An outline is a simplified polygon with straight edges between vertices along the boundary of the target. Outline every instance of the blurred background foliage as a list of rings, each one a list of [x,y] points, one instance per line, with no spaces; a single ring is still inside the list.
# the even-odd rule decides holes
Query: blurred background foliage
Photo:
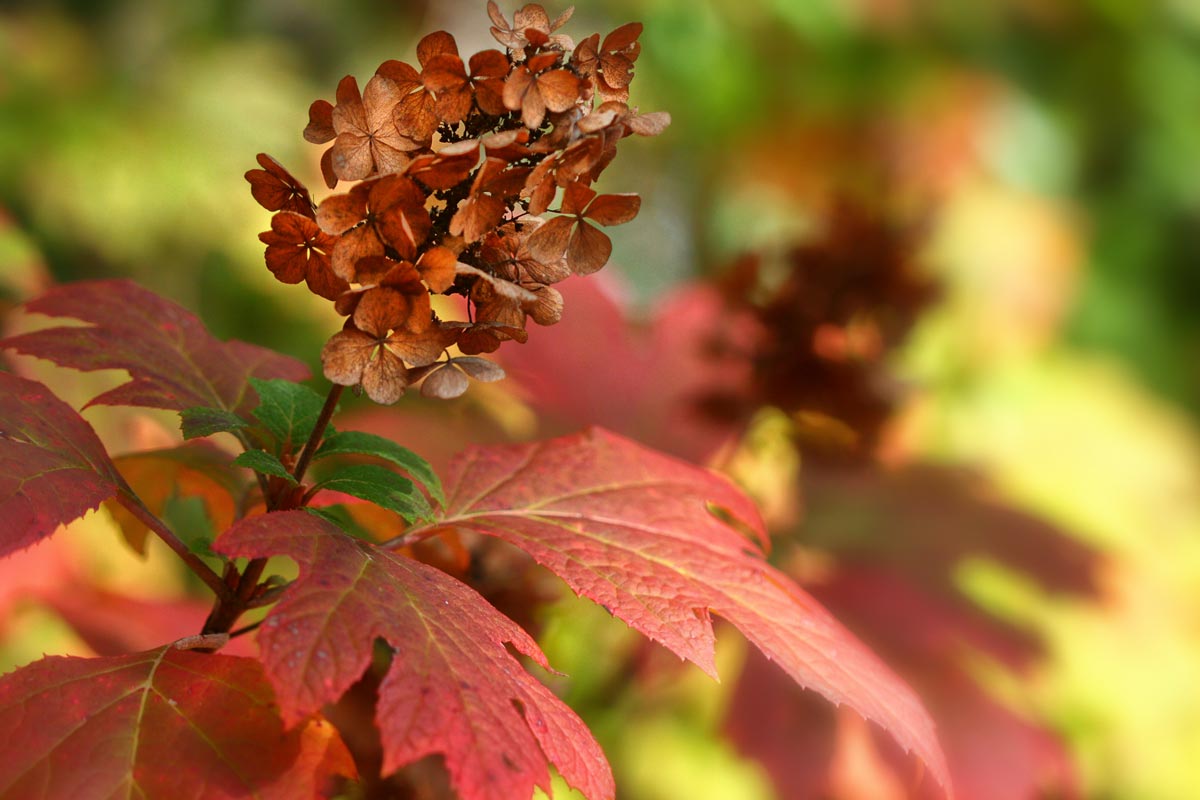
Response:
[[[608,279],[632,308],[650,316],[673,286],[724,275],[733,257],[752,250],[768,260],[820,234],[839,198],[848,197],[919,232],[921,262],[943,289],[891,363],[910,389],[881,448],[884,460],[969,468],[984,478],[987,497],[1051,524],[1101,555],[1089,597],[1061,595],[983,556],[949,562],[954,589],[1045,646],[1021,677],[975,670],[994,697],[1064,741],[1084,797],[1186,799],[1200,792],[1200,315],[1200,6],[1191,0],[612,0],[582,0],[567,31],[579,37],[635,18],[646,24],[632,103],[675,117],[667,135],[623,147],[602,188],[642,194],[642,216],[617,232]],[[256,235],[269,224],[241,176],[268,151],[312,187],[319,187],[318,150],[300,139],[311,100],[330,97],[343,74],[368,75],[386,58],[411,59],[416,38],[439,27],[453,32],[465,54],[492,46],[481,2],[263,0],[178,3],[165,0],[9,0],[0,7],[0,311],[52,282],[126,275],[196,311],[218,335],[253,340],[316,364],[321,342],[341,324],[324,302],[272,280]],[[614,697],[608,683],[623,672],[596,652],[628,653],[635,646],[603,616],[585,625],[574,605],[546,620],[544,638],[553,663],[579,678],[563,689],[596,727],[631,798],[788,797],[718,734],[731,689],[688,679]],[[48,605],[21,602],[44,577],[27,572],[0,592],[0,661],[6,669],[47,652],[89,652]],[[805,470],[760,417],[733,471],[785,518],[805,513],[781,476]],[[168,597],[174,584],[162,567],[69,545],[96,537],[94,518],[62,538],[65,559],[106,587]],[[503,427],[528,429],[531,412],[511,394],[473,390],[468,399]],[[138,443],[128,426],[108,430],[118,453]],[[809,497],[809,538],[822,542],[818,502]],[[727,646],[730,675],[745,657],[736,643]],[[921,508],[931,521],[940,514],[936,493]]]

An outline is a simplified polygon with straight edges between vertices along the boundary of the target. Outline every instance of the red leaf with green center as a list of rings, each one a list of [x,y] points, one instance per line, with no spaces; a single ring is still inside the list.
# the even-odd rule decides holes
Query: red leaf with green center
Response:
[[[0,679],[0,797],[52,798],[117,797],[291,798],[320,796],[328,792],[334,775],[355,775],[352,760],[332,724],[312,718],[286,732],[259,664],[253,659],[181,651],[169,646],[142,653],[111,658],[48,657]]]
[[[90,425],[42,384],[0,372],[0,520],[0,557],[24,548],[50,535],[58,526],[72,521],[116,494],[122,484],[121,477]]]
[[[942,785],[949,786],[944,758],[935,737],[933,723],[913,692],[811,597],[763,560],[758,545],[708,511],[714,505],[765,541],[763,524],[751,502],[722,477],[598,429],[537,444],[470,449],[454,463],[448,483],[446,509],[440,522],[409,530],[408,539],[452,529],[469,530],[500,538],[521,548],[565,580],[574,591],[597,602],[636,629],[715,676],[711,611],[726,619],[800,683],[880,724],[905,748],[921,757]]]
[[[223,342],[213,337],[194,314],[128,280],[97,280],[58,286],[23,306],[27,312],[69,318],[92,325],[50,328],[0,340],[0,346],[50,360],[61,366],[82,370],[121,369],[130,373],[131,380],[92,399],[88,404],[125,405],[182,410],[200,406],[233,411],[245,417],[257,402],[247,383],[247,378],[305,380],[309,371],[301,362],[267,349],[235,340]]]
[[[612,778],[604,756],[581,719],[519,665],[504,645],[508,643],[546,668],[546,658],[528,635],[472,589],[435,568],[347,536],[331,523],[301,510],[269,514],[242,520],[219,538],[214,549],[231,556],[261,557],[286,555],[299,563],[300,575],[266,619],[258,633],[262,659],[279,698],[284,719],[293,721],[339,698],[368,668],[375,639],[382,636],[396,651],[382,687],[377,715],[383,743],[385,774],[429,754],[442,753],[454,787],[464,800],[504,800],[531,795],[535,784],[549,791],[548,762],[554,764],[566,780],[594,800],[614,797]]]

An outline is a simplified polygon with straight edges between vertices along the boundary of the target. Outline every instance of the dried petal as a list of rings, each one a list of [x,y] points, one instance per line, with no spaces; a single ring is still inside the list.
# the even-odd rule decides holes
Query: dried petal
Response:
[[[425,283],[433,292],[438,293],[444,292],[452,286],[455,281],[457,257],[452,251],[445,247],[437,246],[424,251],[417,263],[416,267]]]
[[[421,295],[410,294],[391,288],[378,287],[365,292],[362,296],[352,318],[354,326],[360,331],[382,339],[392,330],[412,324],[412,320],[423,312],[419,299]],[[427,315],[428,303],[426,295],[424,308]]]
[[[563,299],[561,293],[549,286],[540,286],[532,291],[537,297],[536,302],[525,307],[525,311],[537,324],[545,326],[555,324],[561,320],[563,308]]]
[[[663,110],[642,115],[634,115],[626,119],[625,123],[633,133],[644,136],[658,136],[671,124],[671,115]]]
[[[332,122],[332,114],[333,106],[326,100],[318,99],[311,104],[309,110],[309,122],[303,133],[303,138],[307,141],[314,144],[322,144],[332,140],[336,135]]]
[[[473,83],[476,104],[483,113],[491,115],[501,115],[506,113],[502,95],[504,86],[504,80],[509,73],[511,66],[506,56],[498,50],[492,49],[478,52],[469,59],[470,76]]]
[[[469,381],[466,375],[452,363],[448,363],[434,371],[427,376],[421,386],[421,394],[426,397],[441,399],[452,399],[463,395],[469,386]]]
[[[503,368],[494,362],[486,359],[474,357],[457,357],[451,362],[468,374],[471,378],[484,382],[495,382],[505,378],[506,374]]]
[[[360,282],[356,272],[356,266],[361,260],[384,256],[384,247],[372,226],[364,225],[346,232],[338,240],[333,252],[331,262],[334,273],[339,277],[351,283]]]
[[[596,196],[596,192],[589,187],[582,183],[577,182],[568,184],[565,188],[565,192],[561,206],[561,213],[578,216],[582,216],[588,205]]]
[[[539,75],[537,79],[537,86],[547,108],[555,112],[561,112],[572,106],[580,97],[580,82],[578,77],[567,69],[557,69]]]
[[[635,218],[640,208],[641,198],[636,194],[606,194],[597,196],[588,206],[583,216],[601,225],[608,226],[623,224],[628,222]]]
[[[527,246],[531,255],[538,261],[544,264],[552,264],[561,260],[565,255],[576,220],[572,217],[562,216],[552,219],[541,226],[527,239]]]
[[[643,30],[643,24],[639,22],[630,22],[619,27],[606,36],[600,47],[600,52],[609,52],[622,51],[634,43],[639,37]]]
[[[340,235],[362,222],[366,213],[367,190],[361,185],[356,187],[346,194],[328,196],[321,204],[316,213],[316,221],[323,231],[334,236]]]
[[[425,68],[434,56],[447,55],[458,56],[458,50],[453,36],[444,30],[429,33],[421,39],[417,46],[417,54],[419,63]]]
[[[334,334],[326,343],[322,350],[321,358],[324,376],[333,383],[344,386],[354,386],[360,383],[363,371],[373,352],[379,345],[375,338],[360,331],[350,328]]]
[[[280,212],[271,219],[271,230],[260,235],[260,240],[267,244],[265,258],[267,266],[281,282],[293,284],[305,280],[312,291],[331,300],[349,287],[333,276],[328,253],[334,248],[335,240],[321,231],[313,219],[291,212]]]
[[[379,347],[377,356],[368,362],[363,369],[361,384],[368,397],[374,402],[385,405],[391,405],[398,401],[409,383],[409,371],[400,359],[390,355],[387,346]]]
[[[606,264],[611,254],[612,244],[608,236],[598,229],[586,222],[580,221],[567,247],[566,256],[567,262],[576,274],[585,275],[597,271]]]

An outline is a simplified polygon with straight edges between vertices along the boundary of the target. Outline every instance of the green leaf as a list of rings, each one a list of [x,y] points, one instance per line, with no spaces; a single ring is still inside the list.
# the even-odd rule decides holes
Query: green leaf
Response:
[[[411,481],[384,467],[376,465],[352,465],[340,469],[336,475],[314,486],[351,495],[396,512],[410,523],[419,519],[430,520],[432,510],[424,495],[419,492]]]
[[[204,437],[221,432],[230,432],[247,427],[247,423],[233,412],[218,408],[200,407],[192,407],[179,412],[181,419],[180,427],[185,440]]]
[[[272,435],[279,447],[278,452],[293,452],[302,447],[310,435],[324,405],[324,398],[307,386],[284,380],[262,380],[251,378],[250,382],[261,400],[252,413]]]
[[[232,463],[237,466],[246,467],[262,474],[284,478],[290,482],[295,483],[293,476],[277,457],[262,450],[248,450],[239,455]]]
[[[164,521],[193,554],[206,558],[213,558],[217,557],[211,548],[211,543],[218,531],[214,532],[203,502],[200,498],[175,496],[167,499],[164,505],[162,517]]]
[[[429,463],[412,451],[378,435],[356,431],[340,431],[327,436],[315,455],[315,460],[329,456],[347,454],[358,454],[375,456],[386,460],[399,467],[427,488],[430,494],[439,505],[445,506],[444,491],[440,480]]]

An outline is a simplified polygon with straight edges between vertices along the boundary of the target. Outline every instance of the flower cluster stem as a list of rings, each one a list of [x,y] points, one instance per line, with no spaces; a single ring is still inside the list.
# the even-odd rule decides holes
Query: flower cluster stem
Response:
[[[234,577],[232,588],[213,573],[213,577],[221,588],[201,634],[228,633],[241,615],[254,604],[262,575],[267,565],[267,558],[256,558],[249,561],[239,575]],[[301,482],[327,430],[344,388],[340,385],[333,384],[306,443],[301,451],[292,474],[297,483]],[[266,492],[264,496],[269,511],[275,510],[277,499]]]

